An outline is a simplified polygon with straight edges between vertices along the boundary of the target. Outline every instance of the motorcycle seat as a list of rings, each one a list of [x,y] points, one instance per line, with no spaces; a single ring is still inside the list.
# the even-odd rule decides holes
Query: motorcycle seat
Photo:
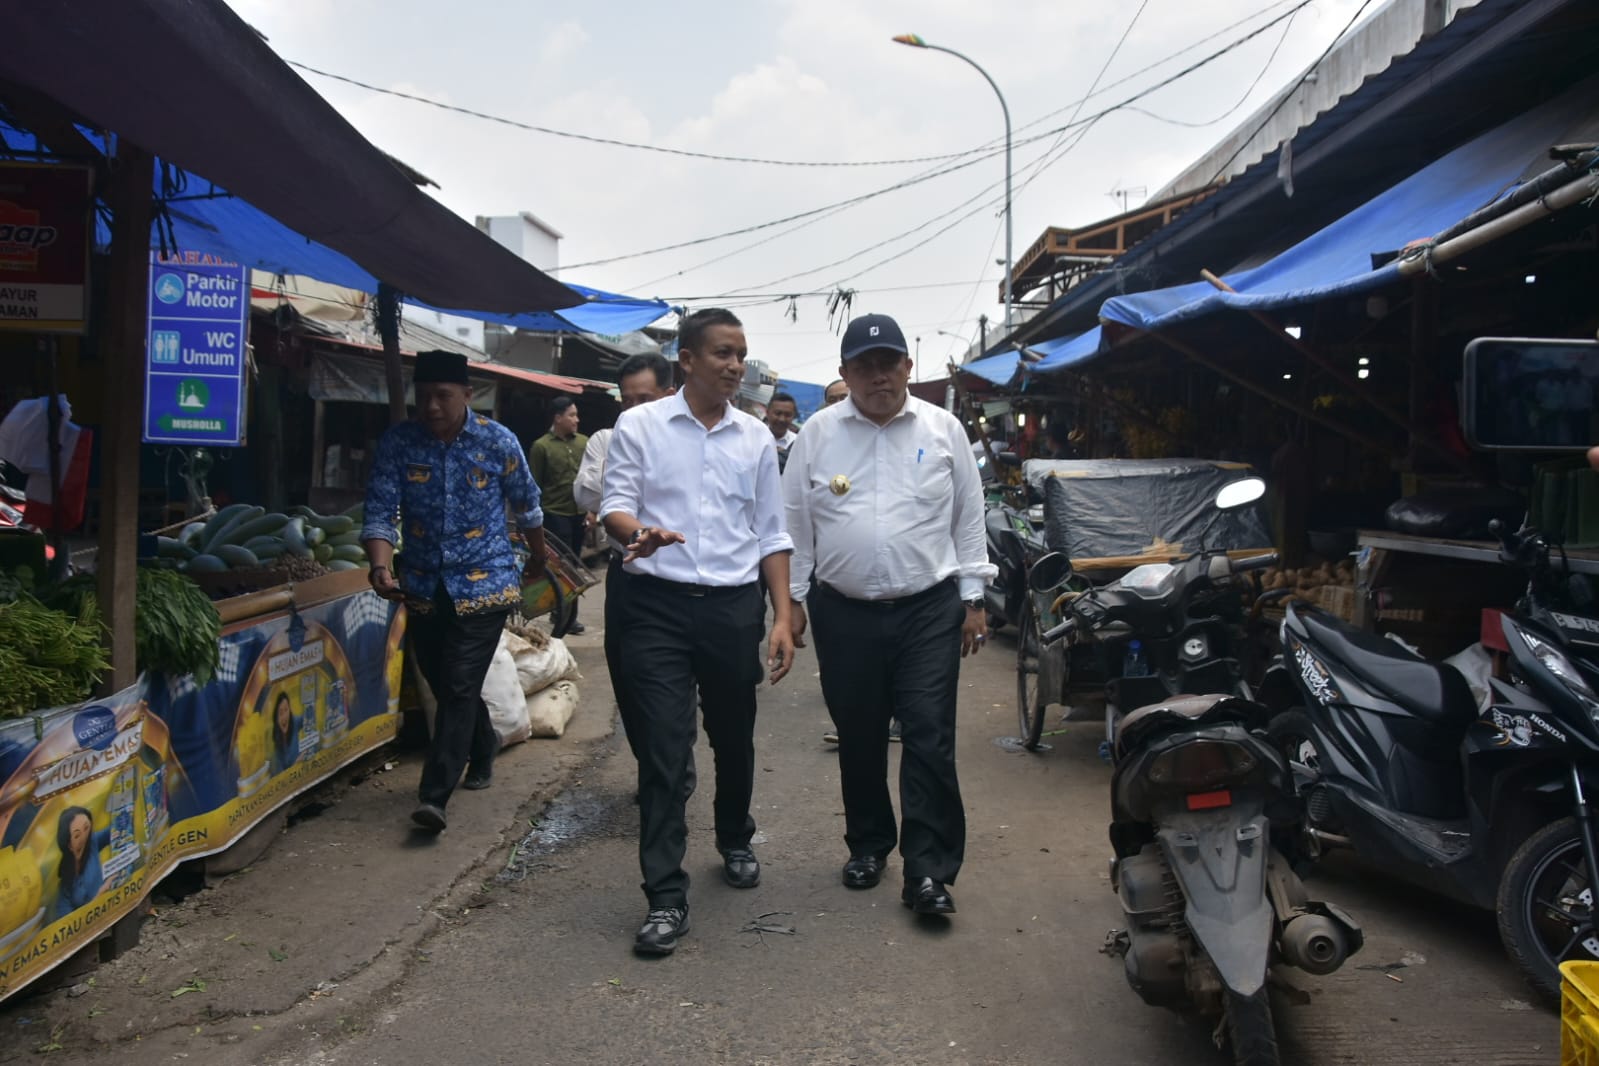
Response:
[[[1463,675],[1452,666],[1422,659],[1393,641],[1346,625],[1335,616],[1315,608],[1295,608],[1295,612],[1317,650],[1338,662],[1359,678],[1422,720],[1441,727],[1463,729],[1478,716],[1477,704]]]
[[[1115,740],[1118,756],[1141,746],[1154,735],[1172,727],[1223,722],[1249,723],[1252,709],[1248,703],[1224,694],[1182,695],[1137,709],[1122,718],[1116,730]]]

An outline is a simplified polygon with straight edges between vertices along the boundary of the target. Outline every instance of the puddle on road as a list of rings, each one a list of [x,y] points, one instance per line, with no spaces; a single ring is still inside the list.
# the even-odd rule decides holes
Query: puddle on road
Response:
[[[582,790],[560,794],[536,819],[526,835],[513,846],[504,868],[495,878],[501,883],[524,880],[534,869],[548,865],[547,859],[556,852],[594,837],[618,830],[631,831],[625,823],[636,820],[629,797]]]

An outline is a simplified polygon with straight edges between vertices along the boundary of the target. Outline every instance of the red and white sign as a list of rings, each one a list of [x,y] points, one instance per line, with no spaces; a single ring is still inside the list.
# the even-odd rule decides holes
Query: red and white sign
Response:
[[[88,273],[93,230],[93,174],[89,168],[65,165],[0,162],[0,331],[84,333],[88,308]]]

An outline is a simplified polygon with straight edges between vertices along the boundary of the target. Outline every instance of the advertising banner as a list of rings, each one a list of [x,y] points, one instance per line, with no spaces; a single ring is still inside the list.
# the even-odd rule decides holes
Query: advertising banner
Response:
[[[6,723],[0,729],[0,1000],[73,955],[126,914],[179,862],[224,850],[279,805],[396,735],[404,611],[367,591],[318,606],[249,623],[222,636],[219,674],[208,685],[150,675],[111,698]]]
[[[92,235],[93,175],[89,168],[70,165],[0,162],[0,330],[81,334],[86,328],[88,304],[88,274]]]
[[[151,252],[144,442],[237,447],[244,439],[243,413],[250,292],[248,268],[191,251],[167,255]]]

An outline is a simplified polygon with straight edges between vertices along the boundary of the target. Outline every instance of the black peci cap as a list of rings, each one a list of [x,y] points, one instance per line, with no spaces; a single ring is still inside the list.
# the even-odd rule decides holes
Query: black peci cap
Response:
[[[468,361],[465,355],[445,350],[432,350],[418,352],[413,379],[414,383],[451,383],[469,386]]]

